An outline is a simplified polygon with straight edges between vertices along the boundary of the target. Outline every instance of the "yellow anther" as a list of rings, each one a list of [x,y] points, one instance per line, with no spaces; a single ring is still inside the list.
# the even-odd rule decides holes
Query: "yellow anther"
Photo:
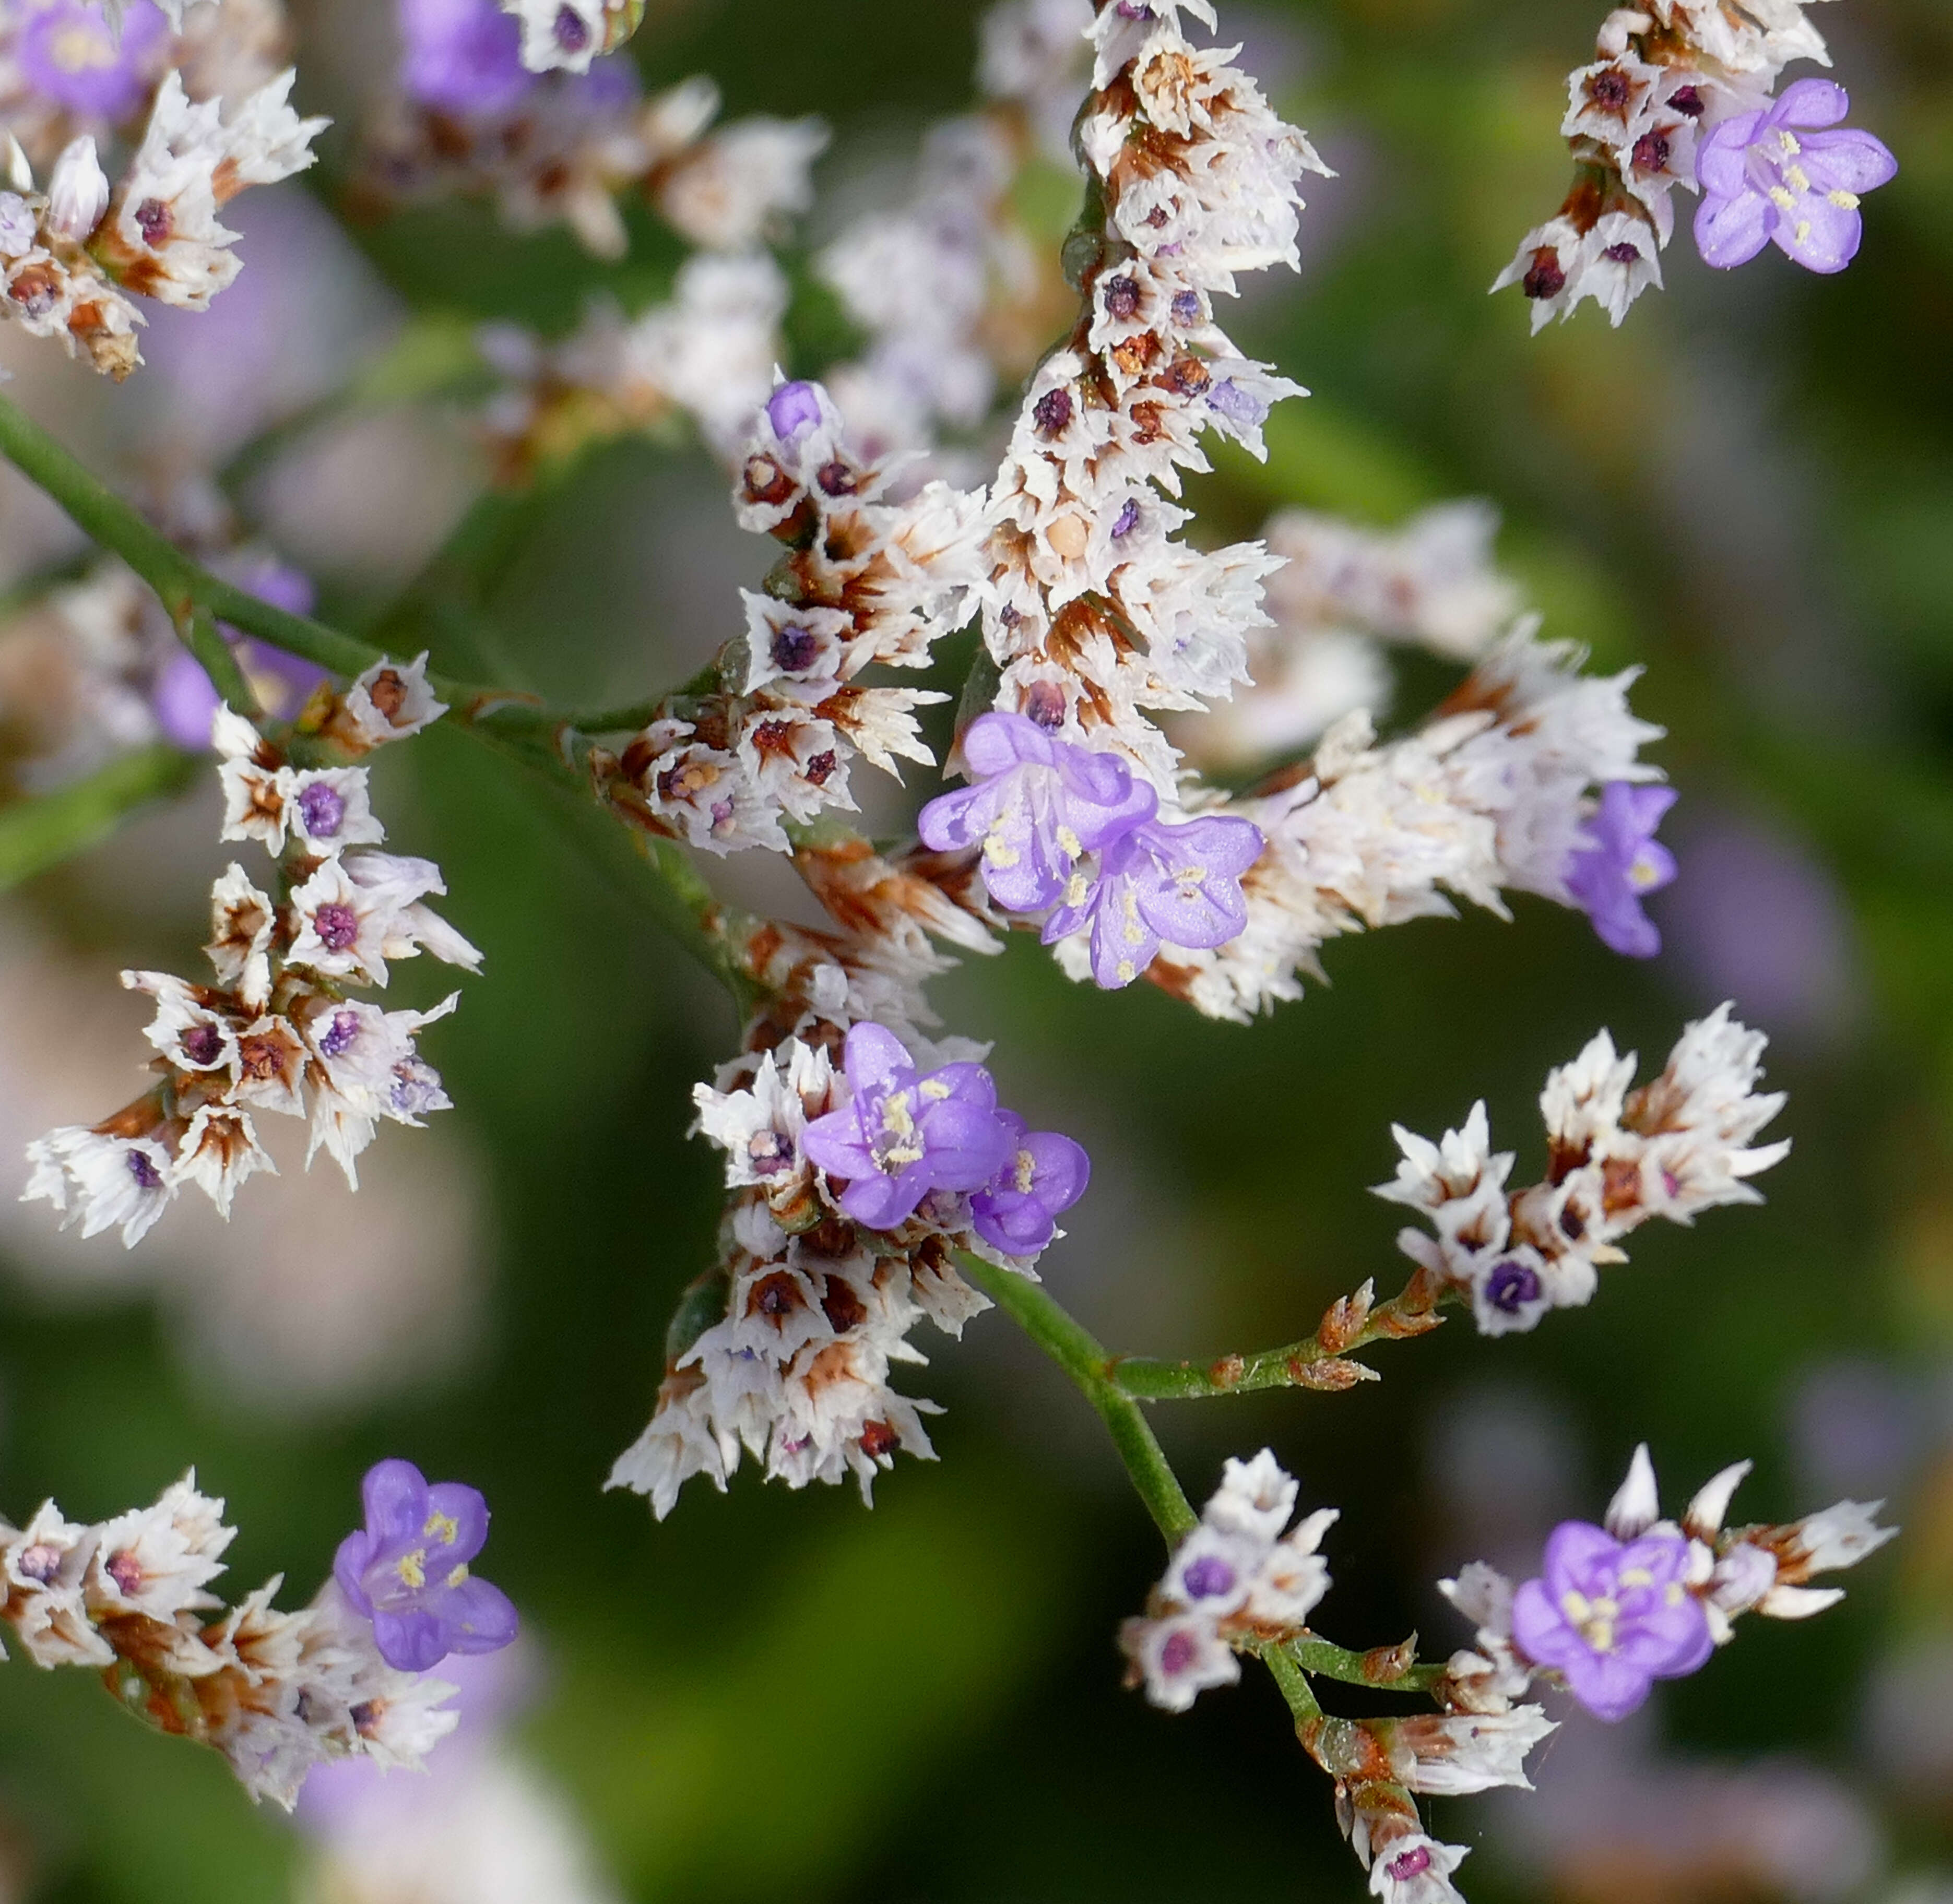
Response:
[[[1089,892],[1089,882],[1083,872],[1074,872],[1068,882],[1065,891],[1065,901],[1067,907],[1076,907],[1083,903]]]
[[[1794,195],[1782,185],[1771,187],[1768,195],[1771,201],[1782,210],[1789,211],[1796,209],[1797,201]]]
[[[1619,1584],[1623,1588],[1635,1588],[1651,1586],[1654,1583],[1654,1575],[1647,1570],[1638,1567],[1624,1569],[1619,1577]]]
[[[1848,210],[1856,209],[1861,202],[1858,196],[1849,191],[1840,189],[1830,191],[1826,196],[1828,202],[1838,208]]]
[[[1672,1607],[1681,1605],[1685,1596],[1685,1589],[1680,1583],[1670,1583],[1666,1589],[1664,1597],[1666,1604]]]
[[[1779,129],[1778,136],[1781,149],[1787,155],[1795,156],[1801,152],[1801,143],[1788,130]]]
[[[920,1085],[920,1092],[923,1098],[933,1101],[947,1098],[951,1094],[951,1087],[936,1078],[923,1080]]]
[[[410,1589],[418,1590],[425,1585],[425,1550],[416,1549],[403,1556],[397,1564],[396,1572],[401,1582]]]
[[[1576,1589],[1569,1589],[1563,1596],[1560,1602],[1562,1611],[1569,1621],[1577,1626],[1584,1626],[1591,1615],[1591,1606],[1585,1596]]]
[[[1058,844],[1067,855],[1074,860],[1081,856],[1084,850],[1080,838],[1068,825],[1061,825],[1058,828],[1056,835]]]
[[[1015,1186],[1019,1193],[1028,1193],[1031,1189],[1035,1173],[1035,1162],[1032,1154],[1027,1150],[1020,1150],[1017,1154],[1014,1176]]]
[[[1136,977],[1136,966],[1130,960],[1120,961],[1117,968],[1118,975],[1122,984],[1131,982]]]
[[[1783,176],[1789,186],[1798,193],[1807,193],[1811,188],[1810,181],[1807,174],[1801,166],[1793,164],[1785,168]]]
[[[1813,227],[1809,221],[1799,221],[1795,229],[1795,236],[1800,243],[1807,243],[1811,236]]]
[[[112,67],[116,62],[116,49],[103,33],[88,25],[77,25],[57,30],[49,48],[55,65],[64,71],[76,74]]]
[[[994,829],[985,837],[983,849],[983,856],[992,864],[1001,869],[1008,869],[1020,863],[1022,856],[1017,850],[1006,844]]]
[[[469,1569],[466,1563],[456,1565],[447,1576],[445,1585],[450,1589],[458,1587],[469,1577]]]
[[[430,1513],[423,1528],[424,1536],[440,1544],[453,1544],[459,1536],[459,1523],[451,1517],[436,1510]]]

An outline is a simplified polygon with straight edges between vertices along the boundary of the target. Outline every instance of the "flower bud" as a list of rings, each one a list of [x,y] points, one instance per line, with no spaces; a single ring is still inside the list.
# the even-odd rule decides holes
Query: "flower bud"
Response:
[[[75,139],[63,151],[55,164],[50,184],[47,224],[52,232],[77,244],[85,241],[99,224],[108,207],[110,195],[109,183],[99,161],[94,138],[86,136]]]

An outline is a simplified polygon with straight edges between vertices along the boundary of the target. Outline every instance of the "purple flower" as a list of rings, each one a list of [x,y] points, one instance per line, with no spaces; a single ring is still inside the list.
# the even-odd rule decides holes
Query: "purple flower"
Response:
[[[1860,196],[1890,180],[1896,174],[1897,163],[1887,148],[1869,132],[1835,128],[1850,109],[1847,92],[1829,80],[1808,77],[1795,82],[1767,107],[1726,120],[1706,134],[1698,152],[1697,175],[1704,194],[1693,227],[1698,249],[1708,265],[1728,269],[1748,261],[1772,240],[1798,264],[1818,273],[1835,273],[1850,263],[1862,240]]]
[[[1674,856],[1653,838],[1662,818],[1678,797],[1673,789],[1664,786],[1616,781],[1604,788],[1598,810],[1585,822],[1581,840],[1566,863],[1565,880],[1574,902],[1588,913],[1600,938],[1613,950],[1629,957],[1652,958],[1661,950],[1660,931],[1641,910],[1642,897],[1668,885],[1676,875]]]
[[[450,113],[491,114],[506,111],[522,101],[536,82],[521,63],[521,23],[492,0],[399,0],[399,21],[404,45],[400,75],[401,88],[418,103]]]
[[[877,1024],[864,1022],[850,1030],[845,1046],[844,1072],[851,1095],[846,1106],[813,1121],[802,1134],[803,1153],[832,1177],[848,1183],[839,1206],[851,1217],[873,1229],[892,1229],[907,1220],[929,1190],[976,1191],[992,1182],[1013,1153],[1012,1132],[998,1116],[993,1082],[982,1066],[966,1063],[949,1064],[926,1075],[919,1074],[906,1048],[894,1035]]]
[[[1111,990],[1130,983],[1150,964],[1163,941],[1188,948],[1214,948],[1229,943],[1245,929],[1247,914],[1240,879],[1261,855],[1265,841],[1259,830],[1246,820],[1211,816],[1177,825],[1149,822],[1125,835],[1104,851],[1096,886],[1051,915],[1042,935],[1047,944],[1090,925],[1092,974],[1099,986]]]
[[[1052,1241],[1057,1216],[1080,1200],[1089,1185],[1090,1160],[1081,1145],[1058,1133],[1030,1132],[1024,1118],[1006,1109],[996,1114],[1011,1141],[1013,1151],[989,1184],[970,1198],[973,1227],[983,1239],[1007,1254],[1023,1257],[1036,1255]]]
[[[160,666],[152,691],[152,709],[166,739],[188,751],[200,751],[209,745],[211,723],[218,705],[218,696],[199,663],[185,650],[171,651]],[[221,631],[237,650],[239,659],[269,714],[276,719],[292,718],[326,673],[315,664],[249,637],[228,624],[219,623]],[[271,605],[299,615],[309,613],[316,597],[311,581],[300,571],[267,559],[229,575],[236,585]]]
[[[165,61],[169,34],[165,17],[151,0],[133,0],[124,17],[119,44],[98,0],[55,0],[29,11],[17,42],[16,57],[28,84],[48,101],[80,117],[119,123],[131,118],[144,106]]]
[[[821,410],[818,394],[813,384],[801,380],[785,383],[774,390],[766,406],[768,419],[776,436],[783,443],[792,441],[821,422]]]
[[[346,1536],[334,1556],[334,1577],[350,1605],[373,1622],[375,1643],[385,1661],[400,1671],[428,1671],[450,1652],[483,1654],[509,1645],[516,1636],[518,1621],[515,1607],[500,1589],[469,1574],[469,1565],[485,1542],[490,1516],[481,1492],[461,1483],[428,1483],[417,1467],[405,1460],[389,1459],[373,1466],[362,1483],[366,1527]]]
[[[923,841],[937,851],[982,847],[982,875],[992,898],[1009,910],[1034,910],[1053,904],[1064,895],[1078,861],[1086,853],[1107,847],[1153,816],[1158,798],[1150,784],[1135,779],[1126,763],[1113,753],[1091,752],[1049,734],[1035,722],[1018,713],[990,712],[974,720],[962,736],[962,752],[976,784],[933,800],[923,809],[917,824]]]
[[[1513,1607],[1513,1638],[1521,1654],[1536,1664],[1558,1669],[1578,1702],[1603,1721],[1619,1721],[1643,1704],[1655,1679],[1684,1677],[1701,1668],[1714,1649],[1707,1614],[1685,1583],[1691,1543],[1680,1534],[1650,1533],[1624,1543],[1591,1524],[1570,1520],[1559,1526],[1548,1539],[1543,1561],[1544,1578],[1527,1581],[1517,1589]]]

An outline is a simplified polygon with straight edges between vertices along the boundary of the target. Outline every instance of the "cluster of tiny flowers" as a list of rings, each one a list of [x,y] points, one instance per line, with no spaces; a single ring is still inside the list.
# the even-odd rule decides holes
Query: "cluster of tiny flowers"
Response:
[[[848,424],[851,440],[873,457],[933,447],[939,429],[968,429],[987,418],[1000,377],[1024,375],[1068,314],[1070,296],[1043,248],[1035,245],[1014,211],[1013,190],[1030,164],[1052,149],[1065,156],[1065,135],[1085,78],[1090,0],[1005,0],[984,18],[980,81],[986,99],[981,111],[938,122],[923,139],[912,189],[899,206],[870,212],[851,223],[818,257],[817,268],[867,340],[859,358],[829,371],[825,379]]]
[[[136,0],[105,6],[102,0],[14,0],[0,12],[0,122],[36,165],[48,165],[80,136],[93,136],[99,144],[140,136],[166,74],[177,70],[190,99],[241,99],[274,80],[287,62],[291,36],[280,0],[225,0],[221,7],[193,0]]]
[[[906,1339],[923,1318],[954,1336],[989,1304],[957,1273],[952,1253],[970,1249],[1024,1272],[1058,1233],[1055,1219],[1085,1192],[1090,1165],[1081,1147],[1058,1133],[1031,1132],[1023,1118],[998,1104],[993,1079],[961,1040],[933,1048],[911,1032],[908,1044],[879,1023],[857,1021],[847,1033],[838,1071],[824,1045],[795,1038],[729,1066],[716,1087],[698,1086],[699,1129],[724,1152],[732,1201],[725,1221],[722,1266],[698,1292],[702,1328],[682,1310],[656,1415],[642,1438],[618,1461],[610,1482],[647,1495],[662,1518],[686,1479],[702,1471],[723,1489],[744,1449],[790,1486],[857,1476],[864,1496],[898,1449],[933,1458],[921,1416],[937,1410],[889,1386],[891,1363],[926,1360]],[[831,1019],[806,1028],[832,1035]]]
[[[437,1074],[416,1053],[415,1036],[457,1004],[453,994],[432,1012],[387,1012],[347,996],[348,987],[385,987],[390,963],[425,950],[472,972],[480,954],[424,903],[446,889],[431,862],[368,850],[385,836],[371,808],[366,768],[355,765],[297,769],[240,716],[223,709],[212,725],[226,808],[221,838],[259,841],[277,861],[279,899],[260,891],[235,863],[212,886],[212,986],[155,972],[124,972],[124,984],[155,999],[156,1015],[147,1030],[158,1083],[98,1126],[61,1127],[28,1145],[32,1173],[22,1201],[46,1200],[89,1236],[117,1225],[132,1248],[187,1184],[202,1188],[227,1217],[237,1187],[257,1171],[276,1169],[258,1139],[253,1111],[309,1118],[309,1159],[323,1148],[356,1186],[356,1160],[384,1118],[417,1126],[428,1113],[450,1105]],[[384,742],[409,737],[444,711],[427,689],[422,658],[409,667],[378,662],[325,711],[318,737],[349,762]]]
[[[118,559],[108,558],[79,581],[54,587],[0,625],[0,647],[13,656],[0,706],[5,733],[0,771],[24,791],[58,786],[133,748],[160,740],[199,754],[208,747],[218,699],[206,674],[178,638],[154,592]],[[260,705],[274,720],[293,719],[325,675],[321,669],[220,624]],[[315,598],[310,580],[259,545],[237,542],[218,553],[202,551],[212,572],[259,598],[293,613],[309,613]]]
[[[634,192],[691,243],[719,252],[750,250],[812,202],[809,170],[828,138],[819,121],[752,117],[713,130],[720,96],[710,80],[698,77],[647,99],[629,58],[591,59],[593,41],[569,70],[531,70],[516,23],[490,0],[398,0],[403,51],[397,96],[368,134],[362,194],[376,205],[462,196],[492,200],[506,222],[519,230],[565,221],[591,252],[609,259],[624,255],[629,236],[617,196]]]
[[[485,326],[478,337],[483,358],[503,384],[482,414],[484,431],[503,481],[515,483],[569,461],[595,440],[660,428],[672,418],[688,418],[715,453],[735,462],[757,411],[768,398],[782,349],[780,328],[790,294],[785,274],[766,252],[695,255],[679,271],[670,298],[629,318],[607,299],[594,304],[574,332],[553,343],[516,324]]]
[[[1266,849],[1241,878],[1245,921],[1237,936],[1216,950],[1189,950],[1155,960],[1150,979],[1211,1016],[1244,1020],[1277,1001],[1300,996],[1302,974],[1319,975],[1318,947],[1341,933],[1453,913],[1452,895],[1506,916],[1501,890],[1525,891],[1590,912],[1616,949],[1648,954],[1657,948],[1650,934],[1613,929],[1673,869],[1642,835],[1594,828],[1622,797],[1606,789],[1653,780],[1657,770],[1637,757],[1641,747],[1663,731],[1632,714],[1625,694],[1636,670],[1605,679],[1582,675],[1580,652],[1569,644],[1542,642],[1524,625],[1505,637],[1418,731],[1379,745],[1367,711],[1351,713],[1334,724],[1310,760],[1275,773],[1255,792],[1215,810],[1249,822],[1266,840]]]
[[[1498,518],[1488,504],[1466,499],[1425,509],[1395,531],[1378,531],[1301,508],[1281,510],[1264,528],[1268,548],[1285,564],[1268,578],[1265,602],[1273,624],[1248,637],[1249,685],[1203,716],[1174,725],[1174,737],[1202,767],[1265,763],[1314,741],[1338,719],[1360,709],[1381,714],[1390,696],[1386,645],[1418,646],[1447,660],[1475,662],[1515,623],[1522,606],[1519,590],[1492,559]]]
[[[1675,186],[1703,194],[1693,227],[1698,250],[1710,265],[1727,268],[1746,262],[1771,242],[1804,268],[1825,274],[1844,269],[1861,242],[1861,196],[1895,175],[1896,161],[1872,134],[1838,128],[1850,105],[1844,89],[1826,80],[1802,79],[1771,97],[1783,67],[1799,58],[1829,64],[1823,40],[1804,14],[1808,0],[1651,0],[1644,9],[1616,8],[1602,24],[1594,61],[1569,75],[1569,105],[1561,129],[1575,158],[1575,182],[1556,216],[1528,233],[1494,290],[1517,283],[1531,302],[1534,331],[1591,298],[1618,326],[1637,296],[1662,283],[1660,254],[1672,236]]]
[[[145,321],[134,297],[199,310],[234,280],[241,265],[218,212],[243,189],[287,178],[315,162],[311,144],[329,121],[299,117],[288,104],[293,71],[266,76],[268,52],[282,50],[282,15],[253,6],[198,14],[184,34],[180,5],[171,16],[143,0],[116,25],[95,5],[44,0],[10,11],[0,34],[0,126],[20,121],[50,170],[45,192],[37,189],[29,155],[16,135],[10,146],[8,189],[0,192],[0,308],[34,335],[59,338],[68,352],[119,380],[142,362],[136,333]],[[139,126],[142,130],[114,182],[104,168],[99,141]],[[49,161],[55,137],[71,133]]]
[[[933,765],[912,710],[945,697],[932,691],[857,684],[868,666],[926,667],[933,643],[960,625],[980,572],[980,499],[933,481],[901,504],[880,501],[884,473],[856,459],[843,445],[842,419],[825,391],[811,383],[785,383],[776,388],[755,421],[733,493],[741,525],[779,540],[787,550],[762,592],[743,591],[748,631],[722,652],[717,665],[719,692],[674,697],[614,763],[610,797],[623,812],[659,831],[717,853],[754,847],[787,850],[786,824],[810,822],[826,809],[851,810],[848,763],[857,754],[892,775],[898,756]]]
[[[1692,1674],[1732,1637],[1734,1621],[1748,1611],[1788,1621],[1812,1617],[1843,1599],[1842,1589],[1809,1586],[1814,1576],[1854,1566],[1897,1535],[1875,1520],[1882,1502],[1844,1502],[1788,1525],[1723,1527],[1729,1505],[1752,1464],[1741,1461],[1719,1472],[1696,1494],[1679,1524],[1660,1518],[1654,1470],[1643,1445],[1599,1527],[1581,1520],[1562,1523],[1547,1540],[1539,1577],[1517,1585],[1483,1562],[1474,1562],[1440,1588],[1477,1628],[1474,1647],[1453,1655],[1439,1691],[1453,1708],[1472,1713],[1502,1714],[1540,1677],[1556,1680],[1586,1709],[1605,1721],[1619,1721],[1645,1702],[1655,1680]]]
[[[1123,751],[1170,808],[1179,805],[1174,754],[1149,712],[1199,709],[1246,678],[1246,633],[1265,624],[1261,584],[1277,562],[1258,542],[1199,553],[1178,538],[1190,513],[1174,503],[1183,471],[1208,468],[1199,440],[1211,428],[1262,454],[1261,426],[1274,402],[1299,387],[1240,356],[1213,318],[1215,298],[1236,293],[1236,274],[1296,261],[1297,180],[1324,168],[1304,137],[1273,116],[1251,79],[1216,51],[1196,51],[1179,32],[1177,5],[1103,5],[1092,27],[1096,88],[1079,117],[1078,144],[1103,227],[1081,227],[1067,250],[1086,305],[1071,340],[1046,359],[1032,380],[991,496],[983,623],[987,648],[1002,675],[995,704],[1067,738]],[[1189,9],[1212,24],[1203,0]]]
[[[468,1567],[487,1535],[487,1509],[478,1492],[456,1483],[429,1486],[409,1463],[383,1462],[366,1477],[368,1532],[348,1536],[331,1579],[303,1609],[281,1612],[272,1605],[283,1580],[275,1578],[230,1608],[207,1591],[235,1534],[223,1521],[224,1503],[198,1492],[193,1472],[165,1491],[154,1505],[96,1524],[70,1523],[50,1500],[19,1530],[0,1523],[0,1618],[35,1664],[96,1670],[126,1708],[160,1730],[207,1744],[224,1755],[251,1796],[291,1808],[312,1767],[338,1758],[365,1755],[384,1769],[415,1768],[459,1718],[446,1704],[456,1687],[425,1674],[449,1653],[494,1651],[516,1636],[516,1611],[497,1589],[469,1577]]]
[[[1685,1028],[1660,1074],[1635,1089],[1635,1055],[1619,1056],[1607,1032],[1598,1033],[1576,1060],[1550,1073],[1539,1102],[1548,1138],[1548,1172],[1540,1183],[1508,1190],[1513,1154],[1491,1152],[1484,1105],[1475,1104],[1463,1128],[1434,1143],[1397,1126],[1393,1133],[1403,1155],[1395,1179],[1375,1194],[1422,1212],[1435,1233],[1406,1228],[1398,1246],[1419,1266],[1421,1295],[1431,1301],[1453,1292],[1470,1301],[1479,1330],[1487,1336],[1531,1329],[1550,1309],[1586,1304],[1597,1290],[1599,1268],[1625,1261],[1619,1241],[1651,1217],[1690,1223],[1698,1212],[1723,1204],[1762,1201],[1748,1181],[1788,1154],[1788,1140],[1759,1145],[1753,1141],[1783,1105],[1782,1095],[1757,1092],[1765,1038],[1732,1019],[1727,1005]]]
[[[1165,1576],[1149,1595],[1146,1614],[1124,1622],[1119,1638],[1129,1663],[1128,1685],[1143,1685],[1150,1702],[1169,1711],[1185,1711],[1202,1690],[1239,1680],[1236,1649],[1249,1649],[1297,1636],[1331,1584],[1327,1564],[1318,1551],[1323,1536],[1340,1516],[1336,1508],[1318,1509],[1290,1527],[1298,1486],[1265,1448],[1250,1461],[1228,1459],[1220,1486],[1203,1509],[1199,1524],[1176,1546]]]

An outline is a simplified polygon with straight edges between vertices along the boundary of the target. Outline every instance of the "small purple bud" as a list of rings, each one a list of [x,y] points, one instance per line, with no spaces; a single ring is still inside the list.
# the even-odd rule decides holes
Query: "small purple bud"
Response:
[[[1122,539],[1130,532],[1138,522],[1140,513],[1139,503],[1136,499],[1129,499],[1122,507],[1110,533],[1113,540]]]
[[[1199,321],[1201,314],[1200,300],[1197,293],[1190,290],[1183,290],[1175,294],[1171,302],[1171,313],[1176,322],[1183,326],[1190,326]]]
[[[350,1009],[336,1012],[328,1029],[319,1041],[320,1051],[328,1058],[335,1058],[343,1054],[354,1042],[359,1032],[359,1014]]]
[[[1161,1670],[1170,1677],[1185,1672],[1193,1663],[1196,1652],[1195,1643],[1191,1636],[1182,1630],[1171,1633],[1162,1646],[1160,1657]],[[1120,11],[1125,11],[1124,0]]]
[[[152,1161],[143,1151],[132,1148],[127,1154],[127,1163],[130,1174],[140,1188],[145,1190],[155,1190],[162,1187],[162,1180]]]
[[[1524,1305],[1538,1300],[1541,1287],[1540,1277],[1533,1267],[1509,1259],[1496,1265],[1487,1275],[1486,1287],[1487,1301],[1507,1315],[1516,1315]]]
[[[1031,683],[1026,693],[1024,707],[1025,715],[1045,732],[1055,732],[1064,728],[1067,710],[1064,692],[1055,682],[1041,680]]]
[[[351,907],[338,902],[329,902],[319,907],[313,917],[314,930],[323,944],[331,951],[341,954],[356,944],[359,934],[359,919]]]
[[[1236,1570],[1218,1555],[1206,1555],[1197,1559],[1187,1568],[1182,1576],[1182,1583],[1188,1595],[1197,1599],[1224,1596],[1232,1592],[1237,1583]]]
[[[808,667],[816,658],[819,650],[818,639],[811,630],[795,624],[775,631],[771,642],[771,656],[775,665],[785,672],[798,672]]]
[[[1069,426],[1074,411],[1071,391],[1060,385],[1045,392],[1033,407],[1033,420],[1035,428],[1045,437],[1057,437]]]
[[[344,820],[345,806],[343,799],[331,785],[321,781],[308,784],[300,794],[297,803],[307,833],[314,838],[330,839],[337,834]]]
[[[223,1048],[222,1035],[218,1026],[205,1021],[185,1029],[180,1039],[180,1047],[193,1066],[208,1066],[215,1063]]]
[[[566,4],[559,9],[552,28],[559,47],[571,54],[580,52],[588,45],[591,36],[588,25],[572,7]]]
[[[1387,1862],[1386,1868],[1388,1876],[1397,1882],[1406,1882],[1428,1870],[1432,1861],[1430,1850],[1425,1846],[1416,1846]]]
[[[821,411],[817,393],[813,384],[805,381],[793,381],[782,385],[773,392],[766,406],[769,421],[776,436],[782,442],[792,442],[820,423]]]

